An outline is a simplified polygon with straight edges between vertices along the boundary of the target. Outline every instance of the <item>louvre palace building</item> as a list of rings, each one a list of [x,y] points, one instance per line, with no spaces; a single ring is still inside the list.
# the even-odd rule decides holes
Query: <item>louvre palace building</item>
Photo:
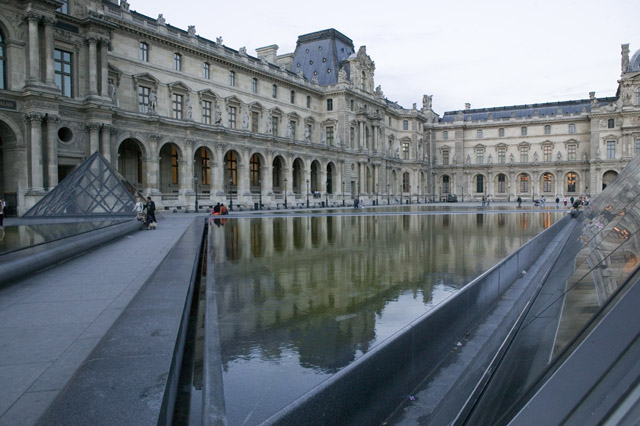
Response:
[[[349,205],[357,198],[369,204],[441,201],[455,194],[459,199],[525,200],[598,194],[640,150],[640,51],[630,56],[629,44],[622,44],[620,77],[616,97],[598,98],[593,92],[581,100],[478,109],[434,112],[430,95],[416,95],[422,102],[407,108],[387,98],[375,80],[375,65],[363,46],[358,48],[344,35],[332,28],[299,36],[295,52],[281,53],[275,44],[256,49],[254,57],[245,47],[229,48],[220,37],[214,41],[199,37],[194,26],[183,30],[167,24],[161,13],[156,19],[135,12],[126,0],[0,0],[0,196],[7,201],[9,213],[22,215],[90,155],[98,151],[141,193],[152,196],[162,209],[183,209],[206,208],[218,202],[233,203],[234,207],[254,208],[258,202],[269,208],[294,207],[308,204]]]

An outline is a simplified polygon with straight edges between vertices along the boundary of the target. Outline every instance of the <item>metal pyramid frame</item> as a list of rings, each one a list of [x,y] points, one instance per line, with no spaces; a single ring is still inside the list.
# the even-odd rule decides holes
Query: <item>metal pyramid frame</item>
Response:
[[[24,217],[80,217],[103,216],[134,216],[135,195],[137,191],[134,186],[121,176],[97,150],[74,170],[41,200],[25,213]]]

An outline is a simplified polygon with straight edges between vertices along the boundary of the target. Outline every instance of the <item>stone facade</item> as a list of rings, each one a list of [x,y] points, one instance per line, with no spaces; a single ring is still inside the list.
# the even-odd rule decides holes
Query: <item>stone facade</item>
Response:
[[[193,209],[197,197],[200,208],[223,202],[252,209],[258,202],[270,207],[322,204],[336,205],[351,204],[356,197],[369,203],[439,200],[453,194],[475,200],[487,195],[495,199],[534,198],[541,196],[597,194],[640,149],[640,78],[638,53],[629,59],[629,45],[623,45],[621,78],[617,97],[534,105],[445,112],[442,118],[432,110],[432,98],[425,95],[421,107],[404,108],[387,99],[375,79],[375,64],[363,46],[356,50],[351,40],[334,29],[299,36],[295,52],[278,55],[277,44],[256,49],[257,56],[225,46],[221,36],[214,41],[201,38],[192,25],[186,31],[167,24],[162,14],[155,19],[130,11],[127,1],[101,0],[5,0],[0,15],[3,74],[0,89],[0,189],[14,213],[23,214],[83,160],[98,149],[139,190],[154,197],[161,208]]]

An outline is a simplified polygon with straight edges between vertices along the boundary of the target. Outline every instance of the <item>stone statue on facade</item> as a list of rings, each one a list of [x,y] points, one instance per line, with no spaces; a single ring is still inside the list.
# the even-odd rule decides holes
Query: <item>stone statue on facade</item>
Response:
[[[432,95],[423,95],[423,101],[422,99],[423,105],[423,109],[422,107],[423,112],[426,112],[431,110],[432,108]]]
[[[536,152],[534,152],[533,158],[533,162],[536,163],[538,162],[538,153]]]
[[[513,165],[514,161],[514,154],[512,153],[510,153],[510,163],[512,163]]]
[[[466,164],[469,165],[471,164],[471,158],[469,154],[468,153],[466,160]]]
[[[347,73],[345,69],[344,68],[340,68],[338,75],[338,81],[342,83],[344,83],[348,81]]]
[[[249,128],[249,112],[247,107],[244,111],[242,125],[243,130],[248,130]]]
[[[216,38],[216,44],[221,46],[223,43],[223,38],[220,36]]]
[[[121,5],[121,10],[125,12],[129,12],[129,10],[130,4],[125,0],[121,0],[120,7]]]
[[[267,115],[265,118],[265,130],[266,134],[271,134],[273,133],[272,124],[272,120],[271,116]]]
[[[189,120],[193,120],[193,110],[190,97],[189,94],[186,99],[186,119]]]
[[[557,161],[562,161],[562,153],[559,151],[558,150],[557,157]]]
[[[326,130],[323,126],[321,133],[321,142],[322,144],[326,144]]]
[[[457,156],[455,153],[452,160],[452,164],[455,165],[457,164]]]
[[[195,25],[189,25],[188,28],[188,35],[191,37],[195,37],[196,35],[196,29]]]
[[[587,153],[588,152],[584,151],[582,157],[583,161],[587,161]]]
[[[222,125],[222,121],[221,110],[219,105],[216,101],[214,109],[215,114],[214,117],[214,124],[217,125]]]
[[[160,25],[165,25],[166,23],[166,19],[164,18],[162,13],[161,12],[158,16],[157,20],[157,24]]]
[[[488,157],[488,164],[492,164],[493,162],[493,158],[491,152]]]
[[[629,63],[629,44],[622,44],[621,47],[621,73],[624,74],[628,71]]]
[[[242,46],[241,48],[240,46],[239,53],[240,55],[247,56],[247,51],[246,46]]]
[[[150,113],[154,113],[156,112],[157,104],[157,94],[154,88],[150,93],[149,96],[149,111]]]
[[[596,150],[596,159],[599,159],[597,160],[601,159],[601,154],[599,146]]]
[[[116,103],[116,94],[117,90],[113,80],[109,79],[108,86],[108,95],[110,99],[111,99],[113,103]]]
[[[305,126],[304,140],[307,141],[311,140],[310,139],[310,126]]]
[[[293,138],[293,126],[292,122],[289,122],[287,126],[287,130],[286,135],[287,138]]]

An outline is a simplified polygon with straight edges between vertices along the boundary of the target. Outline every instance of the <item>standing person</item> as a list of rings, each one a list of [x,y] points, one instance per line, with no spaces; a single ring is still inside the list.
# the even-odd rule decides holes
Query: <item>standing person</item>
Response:
[[[545,207],[546,201],[544,196],[542,196],[541,199],[541,203],[542,207]]]
[[[574,202],[574,198],[575,197],[571,196],[570,201],[570,202],[573,207]]]
[[[521,208],[521,206],[522,200],[520,196],[519,195],[517,199],[518,205],[518,206],[516,207]]]
[[[485,205],[485,198],[483,195],[482,200],[482,207],[486,206]]]
[[[566,196],[567,195],[563,196],[563,201],[564,207],[567,207],[567,200]]]
[[[220,206],[220,214],[223,215],[227,215],[229,214],[228,209],[223,203]]]
[[[157,222],[155,215],[155,202],[151,199],[150,195],[147,199],[146,207],[147,211],[147,215],[149,215],[151,219],[154,224]]]
[[[143,216],[144,206],[141,199],[137,197],[137,201],[135,205],[133,210],[136,214],[136,216],[137,220],[142,221],[144,217]]]
[[[2,199],[0,199],[0,226],[3,226],[4,213],[6,206],[6,204],[4,200]]]
[[[220,215],[220,211],[221,207],[219,202],[213,207],[212,214],[215,215]]]
[[[559,197],[556,197],[556,208],[559,208]]]

